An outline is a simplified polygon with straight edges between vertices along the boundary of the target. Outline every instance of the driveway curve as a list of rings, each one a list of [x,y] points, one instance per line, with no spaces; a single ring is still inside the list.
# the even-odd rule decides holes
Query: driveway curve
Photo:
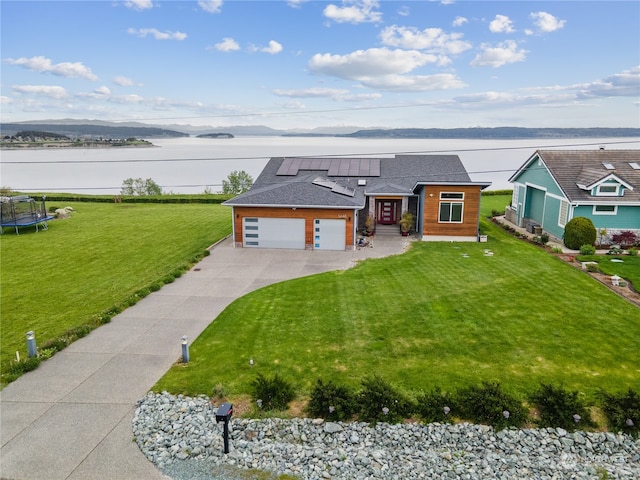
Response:
[[[0,478],[10,480],[63,480],[100,480],[167,479],[142,454],[133,440],[131,425],[136,402],[147,393],[181,355],[181,337],[186,335],[191,343],[228,304],[247,293],[273,283],[323,272],[351,268],[357,261],[400,253],[407,248],[409,240],[396,234],[392,236],[376,236],[372,246],[352,251],[315,251],[269,250],[233,248],[229,238],[211,247],[211,253],[184,275],[113,318],[111,322],[95,330],[0,391]]]

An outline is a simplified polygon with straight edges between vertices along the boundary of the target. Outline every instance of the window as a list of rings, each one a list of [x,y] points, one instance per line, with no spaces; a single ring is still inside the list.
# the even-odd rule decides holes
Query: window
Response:
[[[558,225],[562,227],[564,227],[565,226],[567,222],[569,205],[567,201],[562,200],[560,203],[559,214]]]
[[[462,192],[441,192],[440,194],[440,198],[441,200],[452,199],[458,199],[463,200],[464,198],[464,193]]]
[[[463,213],[463,202],[441,202],[439,212],[439,222],[447,223],[462,223]]]
[[[593,210],[593,214],[596,215],[616,215],[617,213],[617,206],[615,205],[594,205]]]
[[[596,195],[607,196],[617,196],[620,185],[616,184],[606,183],[608,184],[602,184],[597,187],[596,191]]]

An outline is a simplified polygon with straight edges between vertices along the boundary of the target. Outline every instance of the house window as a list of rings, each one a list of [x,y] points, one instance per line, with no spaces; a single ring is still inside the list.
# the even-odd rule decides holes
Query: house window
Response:
[[[593,214],[596,215],[616,215],[617,213],[617,205],[594,205],[593,208]]]
[[[597,187],[596,191],[596,195],[603,196],[617,196],[618,194],[619,184],[613,184],[610,183],[606,184],[602,184]]]
[[[463,215],[463,202],[440,202],[439,217],[439,222],[444,223],[462,223]]]
[[[440,194],[440,198],[441,200],[454,199],[458,199],[463,200],[464,198],[464,193],[462,192],[441,192]]]
[[[567,201],[562,200],[560,203],[559,214],[558,225],[562,227],[566,226],[568,215],[569,205]]]

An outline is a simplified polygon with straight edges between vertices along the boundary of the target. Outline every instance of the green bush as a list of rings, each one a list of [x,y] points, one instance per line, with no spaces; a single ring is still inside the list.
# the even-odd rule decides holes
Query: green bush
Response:
[[[596,253],[596,249],[593,245],[585,244],[581,246],[579,250],[581,255],[593,255]]]
[[[251,383],[251,394],[254,401],[259,404],[261,409],[268,410],[285,410],[287,406],[295,397],[295,389],[289,382],[282,378],[277,373],[271,378],[267,378],[261,374]]]
[[[379,377],[375,375],[361,380],[362,388],[357,397],[359,418],[363,421],[372,423],[379,422],[396,423],[411,415],[413,408],[410,401],[403,395],[397,391],[389,384]]]
[[[577,251],[582,245],[593,245],[596,240],[597,233],[592,221],[585,217],[575,217],[566,224],[564,232],[564,243],[566,247]]]
[[[431,423],[436,422],[447,423],[451,422],[451,418],[455,413],[455,400],[452,395],[446,392],[442,392],[440,388],[436,387],[431,391],[418,396],[415,409],[419,417],[426,423]]]
[[[630,256],[637,256],[638,254],[638,249],[634,247],[630,247],[632,248],[627,249],[627,254]]]
[[[349,420],[356,412],[355,394],[346,387],[337,385],[331,380],[325,383],[319,378],[311,393],[310,399],[307,406],[307,410],[310,415],[335,421]]]
[[[579,428],[590,427],[594,426],[588,409],[584,402],[580,399],[577,391],[570,391],[566,390],[562,387],[557,387],[547,384],[541,384],[540,388],[530,396],[530,401],[537,409],[540,417],[537,423],[541,427],[560,427],[569,431],[573,431]]]
[[[481,386],[473,386],[459,390],[456,396],[458,409],[462,418],[478,423],[491,425],[497,428],[504,428],[512,426],[519,427],[527,421],[527,415],[521,401],[503,391],[498,383],[483,382]]]
[[[610,430],[617,432],[623,432],[638,438],[640,434],[640,395],[629,387],[628,392],[617,395],[601,392],[601,405],[607,421]]]

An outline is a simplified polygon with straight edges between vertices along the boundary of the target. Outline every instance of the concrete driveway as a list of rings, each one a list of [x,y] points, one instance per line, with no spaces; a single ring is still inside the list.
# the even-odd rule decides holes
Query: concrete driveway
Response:
[[[408,246],[408,240],[398,235],[375,237],[372,248],[344,252],[241,249],[232,248],[230,238],[211,248],[211,254],[180,278],[147,297],[42,364],[37,370],[26,374],[0,391],[0,478],[5,479],[69,479],[78,480],[101,479],[107,480],[166,479],[142,454],[133,440],[131,424],[137,400],[146,394],[181,355],[181,337],[187,334],[190,344],[229,303],[247,293],[272,283],[322,272],[350,268],[357,260],[400,253]]]

